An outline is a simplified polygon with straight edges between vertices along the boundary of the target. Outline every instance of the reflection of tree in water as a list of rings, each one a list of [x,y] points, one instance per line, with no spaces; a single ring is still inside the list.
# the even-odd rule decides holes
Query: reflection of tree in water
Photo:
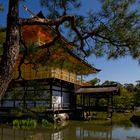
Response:
[[[119,128],[120,127],[124,129],[124,130],[128,130],[132,128],[133,127],[133,123],[130,121],[130,117],[131,118],[133,114],[131,113],[114,113],[112,121],[113,128]]]
[[[76,137],[81,138],[79,139],[84,139],[88,138],[88,139],[92,138],[93,139],[109,139],[111,140],[112,138],[112,126],[108,126],[98,125],[99,126],[95,125],[96,126],[89,124],[85,124],[87,125],[81,125],[83,126],[76,127]]]
[[[51,126],[47,127],[43,127],[40,125],[38,125],[36,129],[17,129],[17,128],[15,129],[11,127],[7,126],[9,125],[4,125],[0,126],[0,140],[10,140],[8,139],[13,140],[63,140],[64,132],[66,135],[66,133],[68,134],[69,132],[67,128],[68,128],[68,126],[69,122],[67,121],[58,125],[55,125],[55,124]]]
[[[123,121],[118,123],[118,125],[113,124],[111,125],[99,124],[95,124],[91,121],[86,122],[80,121],[69,121],[69,123],[65,125],[55,126],[44,128],[38,125],[36,129],[13,129],[12,127],[8,127],[6,126],[0,127],[0,140],[44,140],[88,140],[92,139],[93,140],[110,140],[115,138],[115,140],[119,138],[117,137],[121,138],[121,136],[128,139],[129,140],[139,140],[140,135],[137,133],[140,129],[133,126],[128,127],[132,129],[125,130],[124,122]],[[118,129],[122,131],[120,132],[123,134],[119,135],[120,131],[117,131]],[[135,129],[137,131],[136,132],[132,131]],[[114,137],[114,132],[115,134],[116,137]]]
[[[122,120],[115,122],[112,124],[114,127],[115,128],[120,127],[126,129],[124,130],[128,130],[132,128],[132,122],[128,120]]]

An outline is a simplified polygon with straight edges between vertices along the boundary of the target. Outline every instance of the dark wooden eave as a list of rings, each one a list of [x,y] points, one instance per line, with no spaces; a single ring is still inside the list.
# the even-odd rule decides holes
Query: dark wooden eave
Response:
[[[101,95],[105,94],[108,94],[119,95],[120,91],[119,93],[119,87],[116,85],[110,85],[108,86],[84,86],[80,88],[76,91],[74,92],[77,94],[85,94],[98,95],[101,94],[99,95],[103,94]]]

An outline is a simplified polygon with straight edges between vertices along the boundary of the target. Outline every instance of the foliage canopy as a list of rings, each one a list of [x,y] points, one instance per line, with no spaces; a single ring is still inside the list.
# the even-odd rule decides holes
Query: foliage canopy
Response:
[[[82,57],[85,57],[93,54],[97,56],[101,56],[105,55],[109,58],[117,58],[121,56],[130,55],[134,58],[140,60],[140,42],[139,38],[140,34],[140,16],[139,9],[137,9],[138,0],[100,0],[100,10],[96,12],[94,11],[89,11],[86,15],[82,15],[73,13],[73,8],[80,8],[81,4],[81,0],[40,0],[41,6],[46,7],[46,18],[42,16],[41,18],[36,16],[31,10],[26,7],[24,9],[31,13],[34,17],[29,19],[19,18],[18,6],[22,0],[9,0],[9,8],[7,22],[6,34],[6,38],[3,49],[3,56],[0,63],[0,93],[2,97],[9,84],[12,78],[12,74],[19,54],[19,47],[21,43],[25,48],[24,59],[27,52],[26,44],[22,37],[21,28],[24,25],[44,25],[53,27],[56,31],[57,35],[48,43],[41,45],[42,49],[48,47],[48,45],[54,45],[58,38],[64,37],[76,48],[72,51]],[[0,2],[0,12],[4,8]],[[25,61],[22,59],[21,64]]]

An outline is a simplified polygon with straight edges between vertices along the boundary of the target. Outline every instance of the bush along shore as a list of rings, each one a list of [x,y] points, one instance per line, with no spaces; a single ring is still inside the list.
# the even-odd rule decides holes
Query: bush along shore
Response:
[[[140,116],[136,115],[133,115],[130,119],[134,124],[139,126],[140,128]]]
[[[13,124],[12,122],[13,128],[15,128],[20,129],[18,128],[27,129],[31,129],[36,128],[37,124],[37,121],[33,119],[26,119],[22,120],[13,120]]]
[[[5,117],[2,118],[4,118],[4,122],[0,117],[1,123],[7,123],[7,122],[13,125],[13,128],[26,129],[32,129],[36,128],[37,124],[41,124],[43,128],[44,127],[47,127],[45,128],[51,127],[55,124],[60,126],[61,124],[68,123],[65,121],[69,119],[69,118],[68,114],[64,113],[60,114],[44,114],[41,112],[35,112],[35,113],[28,109],[23,109],[19,108],[21,109],[16,109],[11,111],[11,115],[10,119]],[[134,112],[130,111],[127,111],[123,112],[114,112],[111,121],[113,124],[117,120],[117,123],[120,122],[120,120],[118,120],[119,117],[121,119],[121,122],[123,118],[125,122],[126,121],[126,117],[127,115],[127,119],[136,124],[140,126],[140,113],[137,111]],[[100,123],[101,120],[104,120],[106,124],[107,120],[106,119],[107,116],[106,113],[102,112],[102,113],[93,114],[95,115],[90,118],[96,121],[93,122],[97,123]],[[9,117],[8,114],[7,117]]]
[[[39,124],[43,126],[41,127],[45,127],[47,128],[53,126],[54,124],[59,125],[60,125],[65,121],[68,119],[68,115],[63,114],[62,116],[59,114],[53,115],[55,114],[47,114],[42,112],[42,107],[40,112],[40,108],[38,110],[32,111],[31,109],[19,107],[20,108],[17,108],[10,110],[10,112],[2,114],[1,116],[0,123],[7,124],[7,123],[13,126],[13,128],[18,129],[32,129],[36,128],[37,124]]]

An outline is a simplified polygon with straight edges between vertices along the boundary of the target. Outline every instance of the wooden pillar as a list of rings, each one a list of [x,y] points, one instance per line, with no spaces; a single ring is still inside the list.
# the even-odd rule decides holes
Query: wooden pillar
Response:
[[[35,85],[33,86],[34,92],[34,96],[37,96],[37,89]],[[33,100],[33,106],[36,107],[36,101],[38,99]],[[40,84],[40,83],[39,82],[39,84]]]
[[[97,97],[95,97],[95,106],[99,106],[99,98]]]
[[[62,79],[60,83],[61,85],[61,90],[60,88],[61,96],[61,106],[63,109],[63,98],[62,85]]]
[[[50,110],[52,107],[52,81],[50,81]]]
[[[90,96],[88,96],[89,98],[89,103],[88,103],[90,107]]]
[[[113,108],[113,95],[109,96],[108,97],[108,105],[107,109],[108,107],[108,111],[107,114],[108,112],[108,117],[111,118],[112,118]]]
[[[89,108],[91,104],[90,103],[90,96],[88,96],[89,98]],[[89,111],[89,116],[90,114],[90,109]]]
[[[107,118],[109,118],[109,97],[108,95],[107,102]]]
[[[70,97],[69,104],[70,102],[69,107],[72,108],[76,109],[77,105],[77,95],[75,95],[73,89],[69,94]],[[80,97],[80,105],[81,103],[81,95]]]
[[[84,94],[82,94],[83,98],[82,96],[83,102],[83,108],[85,105],[85,99]]]
[[[27,89],[28,86],[27,83],[26,84],[24,80],[24,91],[23,100],[23,104],[24,108],[28,107],[26,105],[26,97],[28,87]]]
[[[111,96],[111,117],[112,119],[113,111],[113,93]]]
[[[83,108],[82,106],[83,114],[83,118],[85,118],[84,114],[85,110],[85,99],[84,94],[82,94],[83,98]]]
[[[107,107],[109,107],[109,96],[107,99]]]
[[[111,102],[112,108],[114,106],[113,99],[113,94],[111,97]]]
[[[83,106],[83,104],[82,93],[80,96],[80,105]]]

